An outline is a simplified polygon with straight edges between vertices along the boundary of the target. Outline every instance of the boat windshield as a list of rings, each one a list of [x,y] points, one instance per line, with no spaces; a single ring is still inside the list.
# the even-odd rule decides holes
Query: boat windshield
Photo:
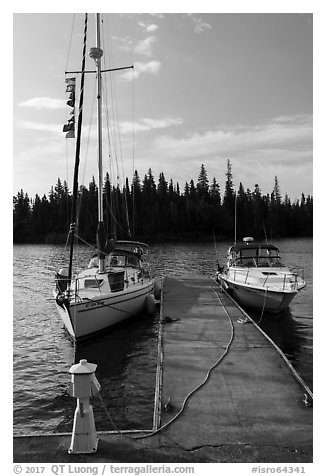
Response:
[[[279,253],[277,249],[264,248],[260,247],[256,248],[251,247],[247,247],[238,250],[232,253],[230,263],[231,266],[249,267],[279,267],[283,266]]]
[[[141,260],[135,255],[134,254],[122,251],[111,252],[108,258],[110,268],[111,267],[128,267],[141,268]]]
[[[258,260],[257,262],[259,267],[278,267],[283,266],[279,254],[278,250],[276,249],[258,248],[257,251],[257,256]]]

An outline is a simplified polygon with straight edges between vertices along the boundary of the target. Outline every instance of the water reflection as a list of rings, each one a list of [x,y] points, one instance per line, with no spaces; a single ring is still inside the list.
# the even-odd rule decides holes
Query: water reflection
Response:
[[[307,362],[307,350],[312,353],[312,336],[310,340],[309,326],[310,326],[294,316],[290,308],[279,315],[266,312],[262,313],[258,311],[254,311],[250,309],[245,309],[250,316],[273,341],[282,351],[297,371],[301,374],[302,368],[313,362]],[[305,379],[306,384],[312,389],[312,378],[306,374]]]
[[[106,431],[116,429],[104,408],[108,410],[116,425],[120,430],[127,429],[151,429],[153,416],[155,384],[158,325],[159,314],[153,318],[146,315],[140,315],[103,334],[76,344],[75,355],[75,362],[85,359],[98,365],[96,372],[96,376],[101,385],[101,400],[95,398],[92,404],[94,409],[95,420],[97,429]],[[65,417],[55,430],[59,432],[71,430],[74,408],[76,403],[66,392],[62,397],[65,409]]]

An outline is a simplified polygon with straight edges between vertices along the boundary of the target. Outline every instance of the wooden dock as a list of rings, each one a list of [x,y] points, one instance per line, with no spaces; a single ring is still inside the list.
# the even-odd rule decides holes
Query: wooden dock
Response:
[[[258,327],[212,279],[201,277],[192,279],[166,278],[163,284],[161,310],[161,323],[159,341],[156,395],[154,413],[154,426],[152,434],[137,435],[101,432],[97,454],[92,455],[68,455],[69,435],[37,436],[14,438],[14,462],[21,462],[143,462],[296,462],[307,463],[312,462],[312,394],[282,353]]]
[[[210,279],[197,279],[181,280],[167,279],[164,287],[163,310],[163,319],[169,318],[173,321],[164,327],[164,355],[162,404],[170,399],[173,410],[177,411],[188,394],[202,382],[209,369],[214,367],[207,382],[190,398],[184,413],[171,427],[170,434],[177,434],[182,425],[185,438],[182,444],[188,448],[195,446],[233,444],[237,442],[244,445],[276,445],[280,447],[297,447],[311,443],[312,431],[312,409],[304,405],[304,394],[308,392],[298,381],[284,357],[236,304]],[[163,423],[170,417],[163,413]]]

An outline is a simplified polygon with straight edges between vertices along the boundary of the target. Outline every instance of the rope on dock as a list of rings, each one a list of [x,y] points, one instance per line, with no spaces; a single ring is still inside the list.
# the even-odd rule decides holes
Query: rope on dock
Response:
[[[105,411],[112,424],[117,432],[123,437],[135,440],[147,438],[155,435],[165,429],[175,421],[183,412],[189,399],[200,389],[206,384],[213,370],[218,366],[228,353],[234,337],[234,328],[232,320],[226,308],[222,302],[219,295],[212,286],[210,286],[211,290],[215,293],[219,300],[229,320],[231,331],[230,339],[223,353],[215,363],[209,368],[203,381],[198,385],[186,396],[184,400],[181,408],[173,418],[166,423],[160,427],[149,433],[145,435],[137,436],[131,436],[121,432],[117,427],[112,417],[107,409],[101,396],[98,395],[103,405]]]
[[[264,295],[264,301],[262,310],[260,318],[258,322],[257,321],[257,325],[259,325],[263,317],[265,308],[266,300],[266,299],[268,288],[266,287]]]
[[[305,391],[303,403],[307,406],[312,406],[313,397],[313,393],[285,355],[282,351],[277,345],[263,330],[249,315],[237,302],[233,297],[228,294],[226,290],[220,285],[219,286],[223,293],[227,294],[230,299],[241,311],[247,318],[259,331],[272,345],[288,367],[297,381],[303,388]],[[259,321],[260,322],[262,315]]]

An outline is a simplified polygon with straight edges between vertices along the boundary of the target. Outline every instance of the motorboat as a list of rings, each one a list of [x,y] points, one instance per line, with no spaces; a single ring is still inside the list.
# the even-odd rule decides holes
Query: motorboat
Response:
[[[300,290],[304,288],[306,284],[303,275],[303,270],[296,268],[290,268],[283,265],[279,250],[274,244],[255,242],[252,237],[244,237],[242,243],[236,243],[228,249],[226,267],[219,267],[216,276],[217,282],[235,298],[241,306],[273,313],[279,313],[287,309],[292,301]]]

